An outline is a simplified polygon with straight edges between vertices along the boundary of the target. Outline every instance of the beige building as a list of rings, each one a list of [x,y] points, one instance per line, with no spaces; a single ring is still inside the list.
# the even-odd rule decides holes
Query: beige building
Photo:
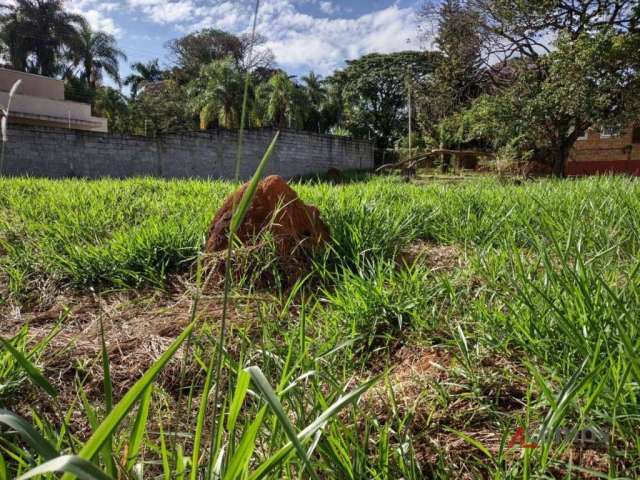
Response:
[[[7,69],[0,68],[0,106],[7,107],[9,93],[16,80],[23,80],[12,101],[9,122],[11,123],[44,126],[88,131],[103,132],[108,132],[108,123],[106,119],[92,116],[91,111],[91,106],[87,104],[65,100],[64,91],[64,81],[56,79]]]

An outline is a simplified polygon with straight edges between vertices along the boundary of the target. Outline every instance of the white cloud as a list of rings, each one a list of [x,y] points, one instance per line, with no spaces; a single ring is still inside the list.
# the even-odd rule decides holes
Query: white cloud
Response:
[[[354,18],[340,18],[345,11],[339,3],[331,0],[262,0],[260,7],[258,32],[267,38],[267,45],[275,53],[277,62],[285,69],[301,72],[312,69],[324,75],[330,73],[347,59],[356,58],[364,54],[373,52],[388,53],[402,50],[419,48],[415,22],[416,16],[413,8],[402,8],[397,4]],[[178,30],[185,32],[206,28],[217,28],[238,33],[250,31],[255,0],[123,0],[132,11],[142,13],[149,21],[164,25],[171,25]],[[315,5],[325,15],[317,16],[301,12],[301,5]],[[91,3],[96,0],[78,0]]]
[[[128,5],[134,8],[140,8],[154,22],[162,24],[178,23],[193,17],[196,7],[192,0],[180,0],[176,1],[156,0],[128,0]]]
[[[97,0],[76,0],[68,5],[71,12],[82,14],[87,20],[92,29],[105,32],[118,37],[123,33],[121,29],[112,18],[105,14],[118,8],[118,4],[111,2],[100,2]]]
[[[329,15],[334,14],[332,13],[336,12],[336,8],[334,4],[330,1],[321,1],[319,5],[321,11],[326,14]]]
[[[263,13],[259,31],[269,39],[268,46],[275,52],[277,61],[285,67],[297,70],[314,70],[325,75],[330,73],[346,59],[352,59],[368,53],[389,53],[403,50],[419,48],[416,31],[415,14],[412,8],[401,8],[396,5],[351,19],[339,18],[315,18],[309,15],[300,13],[289,0],[271,0]]]

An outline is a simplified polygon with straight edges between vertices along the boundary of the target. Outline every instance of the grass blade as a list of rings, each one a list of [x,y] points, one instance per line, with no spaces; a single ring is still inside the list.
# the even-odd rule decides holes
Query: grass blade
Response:
[[[56,389],[52,386],[35,365],[31,362],[9,342],[0,337],[0,342],[12,355],[24,370],[25,370],[32,381],[46,392],[52,397],[56,397],[58,393]]]
[[[230,408],[227,420],[227,431],[232,432],[235,428],[236,422],[246,396],[251,378],[245,370],[240,370],[239,372],[233,399],[230,405]]]
[[[260,428],[262,425],[266,411],[266,407],[263,407],[254,420],[245,432],[239,444],[237,449],[232,457],[229,461],[229,465],[224,477],[224,480],[233,480],[239,476],[244,471],[248,465],[255,447],[255,441]]]
[[[199,407],[198,412],[195,431],[192,455],[192,461],[191,480],[197,480],[198,474],[198,469],[200,461],[200,451],[202,440],[202,436],[205,428],[204,424],[206,415],[207,408],[209,403],[209,396],[211,389],[212,380],[215,369],[213,363],[216,357],[216,356],[212,354],[210,362],[207,368],[207,373]],[[211,451],[209,455],[213,455],[213,451]],[[217,380],[219,383],[219,378]]]
[[[59,455],[54,446],[40,435],[40,433],[35,430],[33,426],[21,417],[5,410],[0,410],[0,423],[5,425],[14,430],[21,436],[24,441],[28,444],[41,456],[47,460],[55,458]]]
[[[313,435],[319,430],[325,426],[325,424],[345,407],[355,401],[374,384],[378,381],[380,377],[375,377],[358,388],[341,397],[324,411],[318,418],[298,434],[298,439],[302,442]],[[249,480],[257,480],[263,478],[273,470],[293,449],[293,444],[290,442],[283,447],[257,468],[251,476],[249,476]]]
[[[137,460],[137,458],[145,436],[150,403],[152,398],[153,386],[151,385],[146,389],[139,408],[129,440],[127,466],[127,470],[131,471]]]
[[[272,154],[279,137],[280,133],[278,130],[272,141],[265,153],[239,203],[232,219],[230,229],[231,234],[234,234],[242,223],[254,196],[258,184],[263,176],[263,172]]]
[[[303,446],[281,403],[273,389],[262,372],[258,367],[254,366],[246,369],[254,383],[266,399],[270,406],[296,450],[306,469],[312,478],[318,480],[319,478],[314,470]]]
[[[107,475],[92,463],[80,457],[72,455],[66,455],[55,458],[44,463],[17,478],[16,480],[25,480],[49,473],[65,473],[73,475],[81,480],[111,480],[114,478]]]
[[[113,387],[110,372],[110,361],[105,340],[103,320],[100,316],[99,321],[101,341],[101,351],[103,374],[103,387],[105,400],[105,404],[106,416],[112,411],[113,405]],[[109,436],[102,450],[102,454],[106,467],[107,472],[110,476],[115,478],[117,474],[116,466],[113,457],[113,443],[112,436]]]
[[[113,409],[90,438],[84,445],[79,454],[80,457],[87,460],[93,458],[96,454],[110,437],[136,403],[144,394],[146,390],[152,383],[157,375],[172,358],[194,328],[194,323],[191,323],[183,332],[172,344],[167,350],[146,372],[140,380],[126,393],[122,399]],[[67,480],[72,477],[65,475],[64,479]]]

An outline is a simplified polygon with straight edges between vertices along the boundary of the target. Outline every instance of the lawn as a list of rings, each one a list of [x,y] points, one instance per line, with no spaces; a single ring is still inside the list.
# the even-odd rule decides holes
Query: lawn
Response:
[[[103,471],[121,478],[406,478],[637,478],[640,468],[640,182],[626,178],[601,177],[578,180],[541,180],[515,184],[487,176],[454,183],[435,180],[417,185],[396,177],[365,177],[338,185],[312,181],[293,184],[305,202],[317,205],[334,238],[330,248],[318,256],[297,283],[285,283],[275,274],[263,283],[264,271],[275,268],[269,251],[248,254],[238,264],[231,289],[228,339],[221,376],[213,374],[224,293],[198,261],[210,221],[233,185],[225,182],[140,180],[104,181],[0,179],[0,333],[37,371],[26,371],[7,346],[0,353],[0,406],[26,419],[37,430],[38,442],[7,411],[0,414],[0,478],[18,475],[56,455],[75,453],[94,459]],[[213,395],[201,394],[214,388],[221,390],[220,405],[211,405]],[[135,384],[158,369],[154,383]]]

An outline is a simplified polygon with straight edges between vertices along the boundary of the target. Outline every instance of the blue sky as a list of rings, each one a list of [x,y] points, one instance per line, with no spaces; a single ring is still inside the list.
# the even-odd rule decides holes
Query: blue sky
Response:
[[[267,45],[275,54],[278,65],[293,74],[300,75],[312,70],[325,76],[343,65],[346,59],[355,58],[365,53],[378,52],[385,53],[420,47],[417,31],[415,8],[421,4],[421,0],[356,0],[348,1],[326,0],[262,0],[258,31],[267,38]],[[69,0],[66,5],[74,11],[83,13],[94,27],[115,34],[120,46],[127,54],[130,62],[145,61],[158,57],[163,65],[169,63],[164,45],[167,41],[198,29],[212,27],[237,33],[249,31],[254,1],[248,0]],[[123,74],[129,70],[125,66]]]

